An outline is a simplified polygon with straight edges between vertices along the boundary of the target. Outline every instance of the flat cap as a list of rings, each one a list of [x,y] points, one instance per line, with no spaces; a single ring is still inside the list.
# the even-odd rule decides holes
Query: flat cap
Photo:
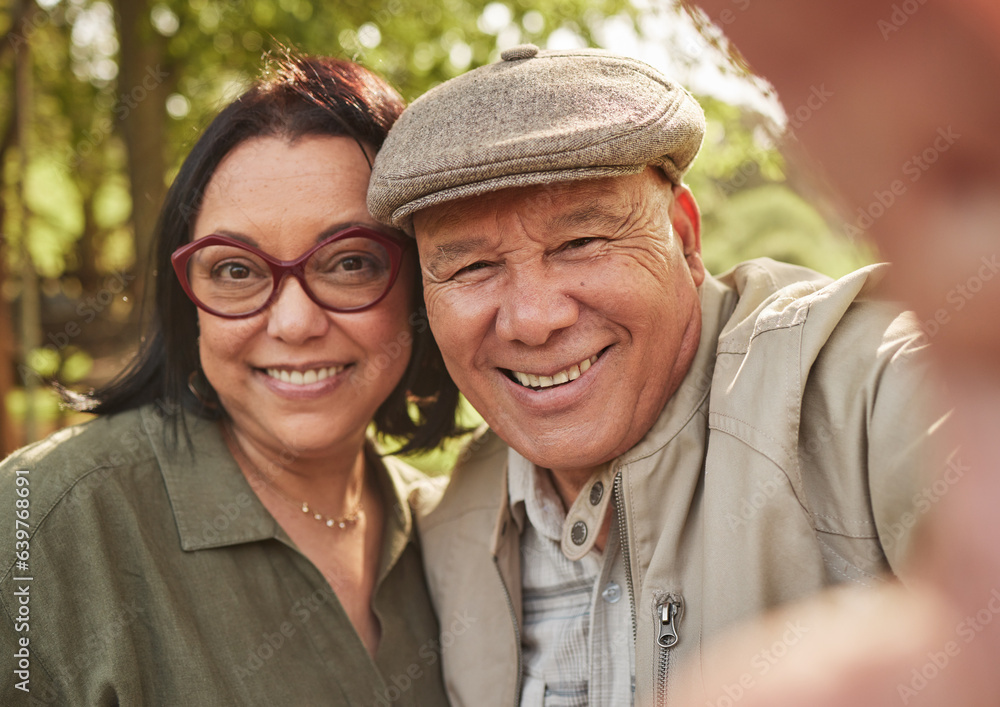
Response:
[[[471,71],[439,85],[414,101],[392,128],[375,161],[368,194],[368,208],[376,219],[412,234],[412,215],[423,208],[507,188],[639,173],[649,164],[660,168],[672,182],[679,184],[702,144],[706,120],[699,104],[684,88],[641,61],[598,50],[541,51],[533,45],[523,45],[503,52],[501,61]]]

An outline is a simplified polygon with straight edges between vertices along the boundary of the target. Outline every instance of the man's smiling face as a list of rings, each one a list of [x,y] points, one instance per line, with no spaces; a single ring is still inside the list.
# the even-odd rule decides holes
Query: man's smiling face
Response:
[[[688,370],[699,341],[701,321],[697,289],[706,275],[700,256],[700,223],[696,204],[686,187],[672,187],[660,171],[649,168],[637,175],[510,189],[431,207],[417,213],[414,220],[430,323],[451,374],[463,393],[503,439],[533,463],[555,470],[586,470],[607,462],[635,445],[650,428]]]

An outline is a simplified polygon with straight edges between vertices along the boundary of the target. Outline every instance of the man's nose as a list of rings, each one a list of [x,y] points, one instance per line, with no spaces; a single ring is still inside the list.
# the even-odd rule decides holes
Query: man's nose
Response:
[[[330,327],[330,319],[326,311],[312,300],[303,288],[298,279],[288,275],[279,285],[278,295],[268,310],[268,335],[292,344],[301,344],[312,338],[324,335]]]
[[[509,279],[502,291],[496,321],[497,336],[506,341],[517,341],[530,346],[539,346],[545,344],[553,334],[574,324],[579,319],[579,304],[567,291],[560,278],[542,268],[534,268],[529,271],[518,273]]]

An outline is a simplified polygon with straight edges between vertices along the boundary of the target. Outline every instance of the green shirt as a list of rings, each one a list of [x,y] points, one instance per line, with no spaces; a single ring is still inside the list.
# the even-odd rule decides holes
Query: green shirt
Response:
[[[440,674],[437,623],[428,598],[407,495],[419,474],[393,459],[377,465],[386,505],[384,541],[372,607],[381,624],[381,639],[374,663],[329,585],[258,500],[225,445],[218,424],[186,416],[190,446],[181,432],[174,443],[172,419],[154,405],[67,428],[0,463],[0,646],[0,704],[9,705],[40,703],[79,705],[446,705]]]

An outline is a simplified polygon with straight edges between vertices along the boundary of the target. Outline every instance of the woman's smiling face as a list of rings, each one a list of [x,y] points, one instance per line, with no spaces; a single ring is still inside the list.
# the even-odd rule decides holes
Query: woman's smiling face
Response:
[[[357,449],[374,414],[402,378],[411,354],[412,334],[408,320],[413,307],[414,249],[406,248],[397,280],[382,302],[363,312],[337,313],[325,310],[309,298],[295,277],[286,277],[271,307],[246,319],[225,319],[199,310],[199,351],[202,368],[237,430],[256,444],[280,453],[311,457]],[[281,137],[254,138],[238,146],[220,163],[207,188],[193,232],[194,240],[218,233],[249,243],[277,259],[292,261],[334,232],[359,225],[384,233],[389,231],[370,216],[365,204],[370,168],[357,143],[348,137],[304,136],[291,142]]]

